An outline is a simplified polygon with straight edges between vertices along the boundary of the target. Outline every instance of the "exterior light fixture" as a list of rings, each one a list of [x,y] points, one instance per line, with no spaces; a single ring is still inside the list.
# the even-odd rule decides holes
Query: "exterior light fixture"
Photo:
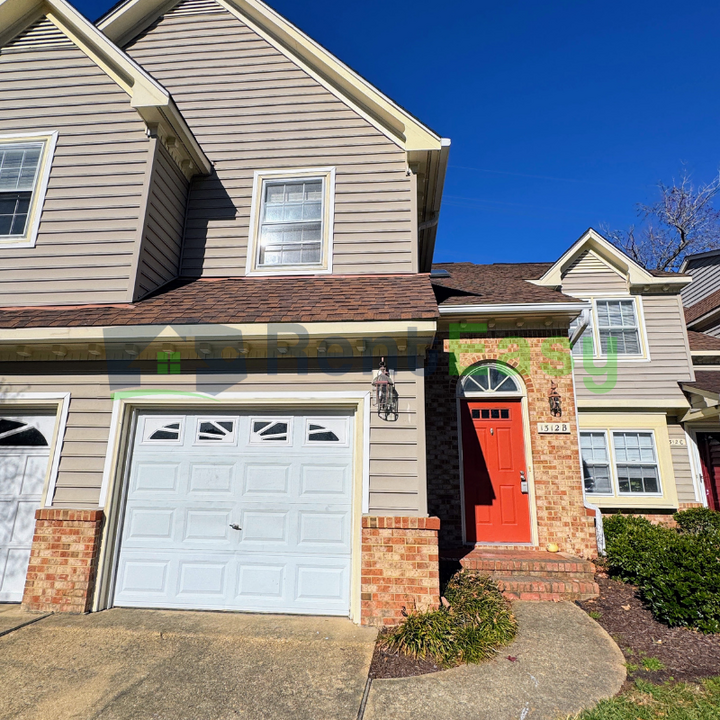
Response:
[[[378,415],[381,419],[394,421],[398,419],[398,395],[392,380],[385,364],[384,358],[381,358],[378,372],[372,382],[373,391],[372,400],[373,405],[377,408]]]
[[[551,415],[554,417],[562,417],[562,412],[561,397],[557,389],[557,384],[553,381],[551,381],[551,388],[548,397]]]

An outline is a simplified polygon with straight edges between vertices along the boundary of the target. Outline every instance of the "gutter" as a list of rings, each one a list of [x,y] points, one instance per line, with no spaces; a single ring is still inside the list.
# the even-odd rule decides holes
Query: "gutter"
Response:
[[[582,311],[591,309],[591,304],[587,302],[576,302],[572,303],[530,303],[508,304],[464,305],[439,305],[440,316],[457,315],[498,314],[541,314],[558,313],[579,315]]]

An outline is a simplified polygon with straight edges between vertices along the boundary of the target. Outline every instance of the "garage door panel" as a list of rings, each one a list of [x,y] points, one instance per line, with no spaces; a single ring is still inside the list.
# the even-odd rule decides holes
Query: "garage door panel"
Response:
[[[0,496],[9,496],[13,497],[19,495],[23,483],[24,473],[27,456],[3,454],[0,461]]]
[[[19,602],[22,598],[22,592],[24,588],[26,574],[30,556],[30,548],[0,548],[0,601],[7,602]]]
[[[341,417],[322,426],[347,441],[343,447],[306,443],[309,423],[305,417],[274,414],[245,415],[228,413],[210,417],[201,415],[165,416],[136,434],[116,585],[115,604],[132,606],[242,610],[348,615],[352,537],[352,478],[351,417]],[[171,431],[182,437],[182,445],[143,442],[142,437]],[[282,438],[270,441],[268,432]],[[214,431],[222,440],[209,439]]]

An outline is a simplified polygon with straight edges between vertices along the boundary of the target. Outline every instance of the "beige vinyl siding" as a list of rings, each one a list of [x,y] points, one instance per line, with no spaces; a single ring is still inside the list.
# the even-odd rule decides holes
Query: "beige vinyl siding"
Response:
[[[76,47],[59,44],[46,47],[3,50],[0,54],[0,134],[58,131],[58,140],[35,248],[0,247],[0,306],[112,302],[127,301],[149,144],[140,116],[130,106],[129,96]]]
[[[279,391],[283,392],[366,391],[370,389],[373,374],[358,370],[330,375],[316,371],[305,374],[250,374],[238,382],[238,375],[178,375],[114,376],[112,389],[106,373],[94,363],[97,372],[89,371],[85,362],[82,366],[68,362],[77,374],[59,374],[15,375],[3,370],[2,393],[24,392],[31,386],[34,393],[71,392],[70,409],[59,469],[54,505],[60,507],[84,508],[97,507],[109,437],[112,409],[111,391],[137,389],[151,389],[210,393]],[[399,396],[399,419],[395,422],[382,421],[374,411],[371,416],[370,441],[370,514],[426,515],[425,484],[425,457],[418,449],[424,442],[424,422],[422,410],[422,376],[410,371],[398,371],[395,378]]]
[[[217,276],[245,274],[254,170],[336,167],[336,181],[333,273],[372,273],[411,272],[416,270],[412,215],[412,179],[407,176],[405,153],[378,130],[229,12],[186,15],[173,9],[161,21],[128,46],[126,51],[168,89],[214,166],[217,175],[195,181],[191,187],[182,273]]]
[[[563,275],[562,284],[562,293],[578,297],[582,297],[589,292],[603,294],[613,293],[628,294],[628,287],[626,279],[617,272],[612,269],[592,252],[586,251],[579,256],[570,266]]]
[[[720,256],[696,259],[689,262],[685,270],[692,278],[692,282],[681,290],[684,306],[691,306],[720,289]]]
[[[685,398],[677,383],[693,379],[692,366],[685,334],[679,296],[658,296],[642,296],[642,313],[637,313],[641,322],[644,314],[645,327],[650,361],[625,360],[619,355],[617,363],[617,383],[611,391],[604,394],[594,393],[586,387],[585,379],[590,377],[589,384],[605,382],[605,375],[591,376],[584,370],[582,357],[576,360],[576,395],[581,402],[596,399],[605,402],[616,399],[620,408],[626,399],[659,401],[667,400],[669,406],[675,406]],[[604,366],[606,360],[598,357],[595,361],[597,367]]]
[[[697,502],[695,494],[692,471],[689,454],[689,449],[687,445],[687,440],[684,428],[673,418],[668,418],[668,431],[670,440],[682,441],[686,445],[671,445],[671,452],[678,498],[679,503],[693,503]]]
[[[189,182],[162,143],[158,143],[155,158],[151,184],[149,191],[142,246],[140,252],[134,300],[140,298],[178,276],[181,258],[186,206]]]

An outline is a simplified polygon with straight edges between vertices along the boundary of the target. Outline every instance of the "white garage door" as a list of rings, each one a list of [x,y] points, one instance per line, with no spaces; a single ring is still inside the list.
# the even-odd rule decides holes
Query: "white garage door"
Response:
[[[40,505],[49,457],[49,443],[52,439],[55,417],[48,415],[16,416],[0,415],[0,602],[20,602],[22,599],[35,525],[35,512]]]
[[[213,609],[349,615],[352,531],[352,456],[353,418],[346,414],[226,414],[140,415],[135,435],[114,600],[118,606]]]

